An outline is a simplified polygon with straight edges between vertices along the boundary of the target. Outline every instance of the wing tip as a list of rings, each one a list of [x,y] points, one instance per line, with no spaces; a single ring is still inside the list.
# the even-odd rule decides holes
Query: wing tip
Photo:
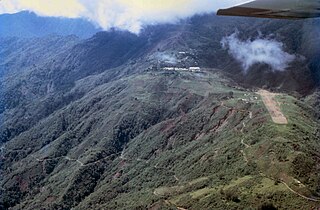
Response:
[[[228,9],[219,9],[216,14],[219,16],[232,16],[230,15],[232,14],[228,13]]]
[[[216,14],[216,15],[220,16],[223,15],[223,9],[219,9]]]
[[[320,13],[312,13],[297,11],[292,11],[274,10],[258,8],[246,7],[240,6],[236,6],[238,7],[233,7],[226,9],[219,9],[216,14],[219,16],[235,16],[248,17],[263,18],[284,19],[292,19],[296,20],[310,18],[315,18],[320,17]]]

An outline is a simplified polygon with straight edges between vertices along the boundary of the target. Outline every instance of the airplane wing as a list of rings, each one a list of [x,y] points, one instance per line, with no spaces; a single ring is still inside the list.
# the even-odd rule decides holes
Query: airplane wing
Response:
[[[242,16],[255,17],[268,18],[291,19],[296,19],[313,18],[320,17],[320,0],[254,0],[226,9],[222,9],[218,10],[217,15],[234,16]]]

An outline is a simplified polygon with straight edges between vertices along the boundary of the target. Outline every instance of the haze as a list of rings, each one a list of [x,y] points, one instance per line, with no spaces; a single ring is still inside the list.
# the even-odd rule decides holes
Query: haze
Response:
[[[62,0],[2,0],[0,6],[0,14],[9,13],[14,13],[25,10],[34,12],[38,15],[43,16],[48,16],[74,18],[82,18],[87,19],[94,23],[97,27],[101,27],[105,30],[112,28],[117,28],[130,31],[138,34],[145,24],[146,25],[161,23],[168,23],[175,22],[180,19],[185,18],[197,14],[208,13],[216,11],[218,8],[227,7],[239,3],[244,2],[244,0],[231,0],[227,1],[209,0],[203,0],[201,1],[193,0],[137,0],[67,0],[69,1]]]

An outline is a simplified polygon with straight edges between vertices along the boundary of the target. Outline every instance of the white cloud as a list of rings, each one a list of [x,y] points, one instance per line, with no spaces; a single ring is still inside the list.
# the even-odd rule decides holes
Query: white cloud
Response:
[[[222,46],[229,51],[229,54],[233,56],[237,61],[241,62],[243,69],[246,71],[255,64],[261,63],[269,65],[272,69],[278,71],[282,71],[286,69],[292,61],[294,61],[296,57],[295,55],[292,55],[284,51],[284,43],[272,39],[262,38],[258,38],[254,40],[249,40],[243,41],[238,38],[238,33],[236,32],[229,36],[223,38],[221,42]]]
[[[160,61],[165,62],[167,64],[177,64],[178,60],[174,55],[170,55],[169,53],[162,52],[158,52],[156,53],[152,56],[155,56],[153,57]]]
[[[0,0],[0,14],[5,13],[13,13],[25,10],[32,11],[41,16],[49,16],[74,18],[81,17],[88,19],[104,29],[107,30],[113,27],[131,31],[135,33],[139,32],[144,25],[159,23],[173,22],[179,19],[188,17],[195,14],[213,12],[220,8],[230,6],[237,3],[243,2],[246,0],[227,0],[223,1],[217,0]]]

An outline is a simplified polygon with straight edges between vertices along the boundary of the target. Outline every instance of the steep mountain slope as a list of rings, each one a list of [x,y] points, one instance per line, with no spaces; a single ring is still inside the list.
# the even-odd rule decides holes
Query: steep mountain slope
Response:
[[[283,99],[291,112],[286,113],[290,122],[287,126],[277,126],[272,123],[264,106],[254,93],[249,91],[241,91],[228,87],[227,82],[214,73],[185,73],[160,71],[141,74],[98,86],[81,99],[58,111],[35,126],[7,143],[3,149],[2,176],[2,185],[5,189],[2,193],[4,207],[20,202],[15,208],[31,209],[44,207],[58,209],[66,209],[76,206],[80,209],[115,208],[129,209],[157,205],[197,209],[204,206],[225,208],[227,204],[236,207],[251,205],[258,207],[268,201],[277,207],[291,209],[303,205],[312,207],[314,203],[299,197],[288,190],[284,183],[303,195],[313,198],[317,193],[317,163],[319,157],[317,153],[319,133],[316,122],[307,114],[305,105],[288,96]],[[248,104],[238,98],[252,100]]]
[[[0,209],[175,209],[179,208],[194,209],[241,209],[247,205],[253,209],[266,208],[293,209],[303,206],[311,209],[317,207],[320,194],[319,176],[320,156],[318,151],[320,134],[316,106],[318,99],[316,93],[306,98],[297,98],[286,93],[276,96],[276,100],[289,123],[285,125],[278,125],[273,122],[261,98],[256,92],[262,86],[293,92],[310,93],[318,83],[310,76],[319,72],[316,56],[317,50],[309,51],[300,42],[305,35],[304,30],[298,31],[296,37],[289,34],[299,26],[308,27],[311,22],[299,22],[300,26],[284,21],[267,21],[229,18],[221,19],[214,16],[198,16],[175,25],[151,26],[139,36],[124,32],[114,31],[99,33],[87,40],[80,40],[75,37],[50,36],[45,38],[23,39],[17,38],[1,39],[2,49],[0,53],[1,105]],[[285,42],[289,52],[297,52],[307,58],[285,72],[270,72],[267,65],[256,65],[244,76],[241,66],[221,48],[220,42],[223,37],[234,32],[235,26],[246,35],[244,39],[254,36],[258,29],[265,33],[274,28],[275,36]],[[189,66],[200,66],[201,70],[189,71]],[[318,42],[317,36],[312,39],[309,44]]]
[[[34,13],[25,11],[14,14],[4,14],[0,15],[0,21],[1,25],[0,32],[0,37],[40,37],[53,34],[58,35],[75,35],[81,38],[88,38],[96,33],[101,30],[88,21],[81,19],[56,18],[50,17],[39,17]]]
[[[70,37],[64,38],[57,36],[52,36],[45,38],[38,38],[26,40],[22,39],[10,38],[2,40],[4,48],[1,58],[0,70],[2,71],[0,93],[2,100],[0,104],[3,122],[0,126],[1,134],[1,142],[7,141],[31,127],[40,120],[48,116],[58,109],[83,96],[87,89],[82,89],[78,92],[69,92],[74,86],[76,81],[80,80],[88,76],[100,73],[105,71],[105,75],[99,83],[108,81],[116,77],[134,73],[139,70],[139,66],[144,67],[149,64],[142,62],[138,64],[134,64],[139,59],[144,60],[139,57],[149,52],[159,40],[165,36],[157,33],[153,35],[148,34],[139,36],[125,32],[120,32],[114,31],[106,33],[99,33],[90,39],[84,41],[80,41],[75,37]],[[112,68],[131,62],[132,66],[122,66],[121,69],[115,70]],[[90,84],[93,88],[98,84]],[[148,42],[148,40],[154,39],[154,42]],[[27,55],[21,57],[21,54]]]

